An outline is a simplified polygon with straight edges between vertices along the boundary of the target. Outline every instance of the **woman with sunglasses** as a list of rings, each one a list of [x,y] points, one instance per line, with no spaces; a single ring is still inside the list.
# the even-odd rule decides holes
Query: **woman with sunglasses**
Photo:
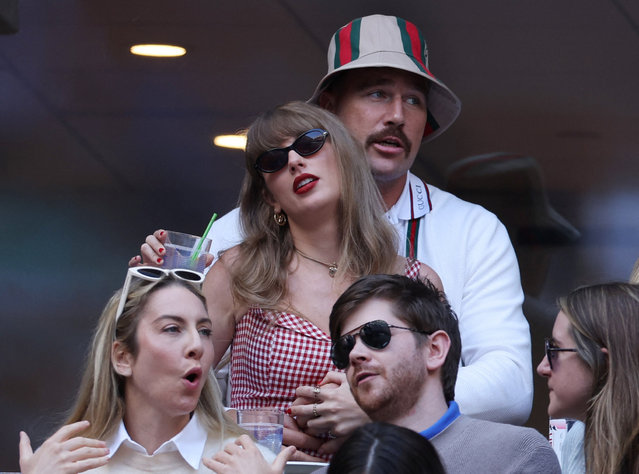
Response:
[[[562,472],[615,473],[639,473],[639,286],[627,283],[609,283],[578,288],[559,301],[560,310],[554,325],[551,338],[546,341],[546,354],[536,371],[548,379],[549,397],[548,415],[552,418],[567,418],[577,420],[585,425],[583,439],[577,441],[575,449],[567,452],[562,448]],[[567,436],[575,437],[572,427]]]
[[[20,432],[20,465],[22,474],[49,472],[75,473],[90,470],[94,472],[140,472],[157,471],[177,473],[210,472],[201,462],[202,458],[209,458],[242,433],[238,426],[226,421],[214,378],[209,375],[214,357],[211,320],[207,314],[204,298],[199,288],[204,275],[184,270],[169,271],[150,267],[129,268],[123,291],[115,293],[106,306],[97,325],[75,406],[63,427],[53,435],[33,454],[27,434]],[[277,459],[282,467],[292,450],[289,450]]]
[[[284,442],[314,453],[330,438],[344,436],[368,420],[353,399],[343,374],[337,372],[330,359],[329,314],[336,299],[356,279],[365,274],[396,273],[431,279],[441,287],[440,279],[430,267],[397,255],[394,232],[384,216],[383,204],[362,149],[333,114],[313,105],[293,101],[265,113],[255,121],[248,131],[246,154],[246,172],[240,196],[241,224],[245,242],[225,252],[208,273],[204,286],[214,327],[217,363],[232,340],[231,373],[231,406],[235,408],[274,407],[290,411],[295,418],[287,418]],[[322,446],[322,452],[334,451],[341,440]]]

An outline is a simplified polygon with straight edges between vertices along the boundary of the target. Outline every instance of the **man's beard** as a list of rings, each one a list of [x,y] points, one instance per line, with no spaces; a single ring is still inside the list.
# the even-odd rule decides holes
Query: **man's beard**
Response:
[[[385,371],[376,377],[383,377],[385,382],[383,387],[376,387],[363,393],[353,392],[355,399],[360,406],[373,421],[380,421],[391,422],[401,416],[414,407],[421,394],[427,375],[426,367],[421,364],[400,364],[390,375]]]

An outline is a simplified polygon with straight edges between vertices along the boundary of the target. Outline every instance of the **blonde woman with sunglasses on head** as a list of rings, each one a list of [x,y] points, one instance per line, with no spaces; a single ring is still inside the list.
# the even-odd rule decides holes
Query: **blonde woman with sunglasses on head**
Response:
[[[214,357],[211,320],[207,314],[204,298],[199,288],[203,280],[203,275],[186,270],[169,271],[150,267],[129,268],[123,290],[112,297],[106,306],[97,325],[76,403],[64,425],[34,453],[26,433],[20,432],[20,466],[23,474],[47,472],[57,473],[96,472],[164,472],[181,473],[210,472],[201,461],[204,457],[207,461],[227,443],[238,438],[244,432],[236,425],[226,421],[215,379],[209,375]],[[282,467],[291,453],[291,448],[278,457],[277,466]],[[273,456],[264,451],[265,456],[272,461]]]
[[[549,397],[548,415],[552,418],[572,418],[585,424],[583,443],[577,443],[576,452],[569,453],[566,459],[562,451],[562,469],[566,472],[584,472],[600,474],[627,473],[639,473],[639,285],[627,283],[609,283],[578,288],[559,301],[560,310],[553,328],[552,337],[546,343],[546,354],[536,371],[548,379]]]
[[[333,365],[330,358],[329,316],[333,304],[344,290],[359,276],[378,273],[396,273],[431,279],[441,288],[440,279],[430,267],[397,255],[395,234],[384,215],[383,203],[362,148],[333,114],[316,106],[294,101],[260,115],[248,131],[246,154],[246,173],[240,197],[244,242],[226,251],[207,274],[204,289],[214,326],[217,363],[231,343],[231,408],[272,407],[290,412],[285,422],[284,443],[291,444],[313,456],[334,452],[343,437],[368,420],[353,399],[344,376]]]

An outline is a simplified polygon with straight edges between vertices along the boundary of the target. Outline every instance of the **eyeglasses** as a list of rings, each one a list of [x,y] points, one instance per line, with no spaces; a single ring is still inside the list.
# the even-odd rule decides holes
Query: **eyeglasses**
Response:
[[[122,314],[127,300],[132,278],[135,277],[148,281],[158,281],[172,276],[177,279],[185,281],[199,287],[204,280],[204,275],[198,272],[186,269],[166,269],[148,266],[137,266],[128,269],[127,274],[120,298],[119,306],[116,312],[116,323]]]
[[[545,338],[545,352],[549,365],[550,369],[553,370],[552,360],[556,357],[555,352],[577,352],[577,349],[573,348],[560,348],[553,346],[552,338]]]
[[[349,355],[355,345],[355,336],[359,335],[360,339],[369,347],[375,349],[383,349],[388,345],[391,339],[391,328],[407,330],[417,333],[428,335],[433,333],[410,328],[402,327],[391,325],[382,320],[376,320],[367,323],[353,331],[349,334],[342,336],[333,343],[331,349],[331,357],[334,364],[338,369],[345,369],[349,364]]]
[[[323,146],[328,135],[327,131],[320,129],[311,129],[301,135],[288,147],[271,149],[264,152],[257,157],[254,167],[259,171],[266,173],[273,173],[283,168],[288,162],[288,154],[290,150],[295,151],[298,155],[306,157],[319,151]]]

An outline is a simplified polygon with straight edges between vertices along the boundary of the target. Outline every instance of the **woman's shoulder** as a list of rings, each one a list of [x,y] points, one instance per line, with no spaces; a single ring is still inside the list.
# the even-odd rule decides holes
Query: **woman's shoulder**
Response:
[[[431,267],[425,263],[419,262],[420,266],[419,274],[421,279],[427,279],[437,288],[441,291],[445,290],[442,283],[441,279],[436,271]]]
[[[241,249],[239,244],[226,250],[220,254],[218,259],[212,265],[207,273],[207,279],[220,279],[227,280],[231,278],[231,274],[234,267],[237,264],[241,254]]]
[[[221,253],[216,263],[221,262],[226,268],[232,267],[241,254],[241,245],[239,244],[234,246],[227,249]]]
[[[226,250],[213,265],[207,274],[203,287],[203,291],[207,301],[207,306],[211,315],[219,316],[221,314],[232,315],[235,320],[245,313],[247,306],[237,301],[233,296],[232,271],[238,257],[239,245]]]
[[[396,273],[401,274],[414,279],[418,278],[423,280],[425,279],[429,280],[432,284],[440,290],[444,291],[443,285],[441,279],[435,270],[427,264],[412,258],[404,257],[398,255],[396,262]]]

